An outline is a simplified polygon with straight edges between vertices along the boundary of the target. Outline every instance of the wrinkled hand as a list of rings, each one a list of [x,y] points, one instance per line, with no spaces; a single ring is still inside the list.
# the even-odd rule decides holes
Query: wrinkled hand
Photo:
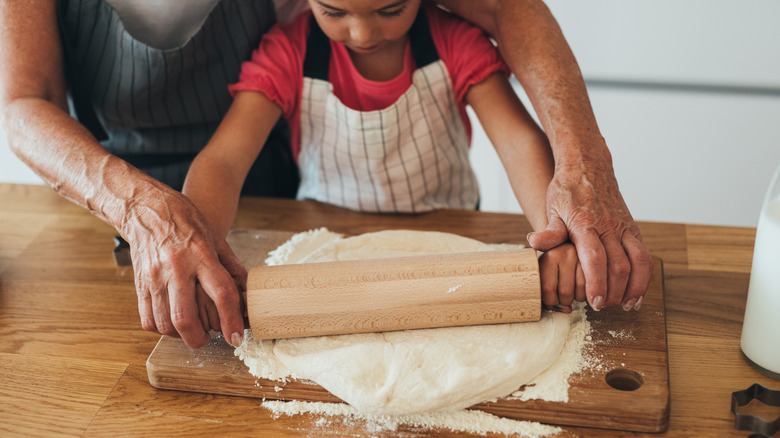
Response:
[[[599,310],[603,307],[621,303],[624,310],[639,309],[650,282],[653,268],[653,260],[642,239],[640,231],[633,219],[618,189],[618,185],[611,168],[589,171],[561,167],[557,168],[547,193],[548,225],[545,230],[529,234],[528,239],[530,245],[537,250],[545,251],[562,244],[569,240],[575,245],[585,278],[585,292],[592,309]]]
[[[187,345],[194,348],[202,346],[209,342],[208,329],[222,330],[227,341],[236,346],[242,342],[244,325],[241,309],[241,297],[239,289],[246,289],[247,272],[233,253],[225,239],[213,233],[208,223],[188,198],[172,190],[163,190],[151,196],[138,196],[128,211],[126,219],[120,231],[130,244],[141,322],[144,329],[168,336],[181,337]]]

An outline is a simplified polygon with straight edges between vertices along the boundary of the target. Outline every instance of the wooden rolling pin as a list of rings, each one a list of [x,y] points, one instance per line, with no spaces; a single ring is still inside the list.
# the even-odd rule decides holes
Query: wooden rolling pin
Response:
[[[538,261],[534,249],[462,253],[367,260],[255,267],[249,271],[247,290],[247,311],[253,336],[258,339],[272,339],[455,326],[535,321],[541,317],[541,294]]]

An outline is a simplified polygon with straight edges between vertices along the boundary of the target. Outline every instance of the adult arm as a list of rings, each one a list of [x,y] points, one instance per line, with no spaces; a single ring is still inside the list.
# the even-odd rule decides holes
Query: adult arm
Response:
[[[545,230],[529,234],[529,243],[536,249],[547,250],[570,240],[574,243],[586,278],[586,296],[592,307],[597,310],[605,306],[622,303],[624,310],[638,309],[647,290],[653,269],[653,260],[619,191],[613,168],[611,155],[598,128],[579,67],[556,21],[542,0],[435,0],[440,4],[483,28],[495,38],[504,58],[528,94],[552,147],[555,163],[555,173],[546,194],[548,223]]]
[[[140,317],[144,329],[162,334],[181,337],[189,346],[198,347],[208,342],[209,336],[199,317],[195,293],[195,283],[201,284],[218,309],[223,332],[234,345],[242,340],[243,324],[237,285],[246,281],[246,272],[222,237],[213,233],[207,222],[187,198],[106,151],[87,130],[69,115],[67,107],[63,52],[58,30],[57,0],[0,0],[0,118],[10,146],[14,153],[60,194],[115,227],[131,246]]]

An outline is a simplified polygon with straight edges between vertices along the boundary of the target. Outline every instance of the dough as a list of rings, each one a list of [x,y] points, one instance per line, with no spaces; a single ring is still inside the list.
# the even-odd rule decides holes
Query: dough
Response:
[[[559,356],[569,332],[570,320],[566,314],[545,312],[539,322],[446,328],[277,340],[272,347],[272,355],[298,378],[312,380],[359,410],[370,414],[406,414],[466,408],[480,402],[508,395],[547,369]],[[297,262],[314,262],[453,252],[494,250],[492,246],[475,240],[445,233],[402,230],[376,232],[346,239],[324,230],[317,230],[311,238],[325,243],[307,254],[295,254],[294,248],[286,248],[278,253],[284,256],[282,260],[274,260],[273,254],[267,262],[271,264],[293,260]],[[268,350],[271,346],[265,342],[264,349]]]

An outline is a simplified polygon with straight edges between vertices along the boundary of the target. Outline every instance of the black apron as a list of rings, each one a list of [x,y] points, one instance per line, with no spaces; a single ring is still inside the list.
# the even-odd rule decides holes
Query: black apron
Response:
[[[180,191],[191,162],[212,136],[232,101],[226,86],[238,80],[241,65],[258,46],[263,35],[276,20],[272,0],[223,0],[214,7],[200,29],[181,47],[164,50],[151,47],[135,39],[126,31],[119,15],[105,0],[59,0],[59,14],[72,112],[98,139],[107,150],[175,189]],[[245,182],[243,193],[260,196],[294,197],[298,186],[298,172],[289,144],[289,129],[283,118],[273,130]]]

